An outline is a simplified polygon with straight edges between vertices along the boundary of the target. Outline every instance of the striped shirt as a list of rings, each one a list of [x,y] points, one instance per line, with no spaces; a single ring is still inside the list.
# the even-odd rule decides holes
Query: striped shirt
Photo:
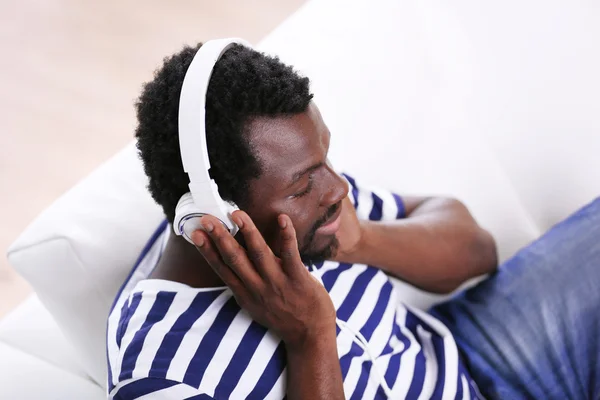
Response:
[[[151,238],[116,299],[108,319],[107,339],[108,361],[108,394],[111,399],[283,399],[286,395],[286,375],[285,348],[280,339],[267,329],[252,320],[245,310],[239,308],[228,287],[196,288],[165,280],[147,279],[158,262],[170,233],[170,226],[164,221]],[[386,274],[374,266],[327,261],[306,267],[326,288],[337,310],[337,343],[346,399],[478,399],[480,395],[459,356],[456,344],[449,330],[431,315],[400,303],[395,288]],[[394,220],[406,216],[401,197],[388,191],[361,189],[352,178],[346,175],[351,187],[350,195],[359,218],[373,220]]]

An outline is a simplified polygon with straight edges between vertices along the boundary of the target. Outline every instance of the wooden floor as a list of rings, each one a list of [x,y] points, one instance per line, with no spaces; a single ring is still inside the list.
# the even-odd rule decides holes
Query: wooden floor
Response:
[[[163,58],[187,44],[219,37],[240,36],[255,44],[303,4],[305,0],[186,0],[175,2],[152,0],[139,1],[49,0],[0,0],[0,47],[2,51],[0,66],[0,185],[2,189],[0,203],[0,317],[20,303],[32,290],[12,269],[5,258],[6,249],[31,220],[56,198],[132,139],[132,134],[135,123],[132,105],[142,83],[148,80]]]

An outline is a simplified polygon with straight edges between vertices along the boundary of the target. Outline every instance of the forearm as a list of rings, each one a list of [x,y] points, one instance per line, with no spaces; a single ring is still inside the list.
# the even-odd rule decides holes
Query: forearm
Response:
[[[490,234],[478,226],[466,208],[459,201],[446,199],[432,199],[413,210],[407,219],[388,222],[379,222],[361,221],[363,233],[360,245],[352,256],[352,261],[376,266],[418,287],[437,293],[447,293],[455,289],[463,282],[473,277],[492,272],[497,267],[497,260],[495,244]]]
[[[287,398],[291,400],[298,399],[344,399],[343,384],[341,370],[337,350],[335,328],[332,332],[308,339],[299,344],[293,345],[286,345],[287,359]]]

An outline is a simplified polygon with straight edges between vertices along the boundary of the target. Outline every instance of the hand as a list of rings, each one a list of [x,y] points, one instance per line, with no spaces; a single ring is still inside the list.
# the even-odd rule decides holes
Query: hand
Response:
[[[232,216],[245,240],[247,251],[238,243],[217,219],[211,216],[205,216],[200,220],[205,231],[199,230],[192,233],[192,239],[200,252],[209,264],[232,291],[237,303],[248,312],[254,320],[273,331],[288,345],[300,347],[308,338],[314,338],[323,333],[335,333],[335,310],[329,295],[323,286],[311,275],[301,261],[298,250],[295,230],[289,217],[283,214],[278,217],[281,237],[281,258],[276,257],[248,215],[242,211],[235,211]]]
[[[347,197],[342,201],[342,205],[340,228],[336,234],[339,244],[337,252],[333,258],[335,261],[344,262],[352,262],[352,260],[360,249],[361,242],[363,234],[363,226],[356,215],[356,211],[349,197]]]

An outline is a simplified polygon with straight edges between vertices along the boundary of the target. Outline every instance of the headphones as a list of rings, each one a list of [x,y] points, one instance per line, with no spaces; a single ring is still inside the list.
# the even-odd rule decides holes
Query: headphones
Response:
[[[239,208],[235,205],[227,202],[220,197],[217,184],[209,175],[210,165],[206,141],[205,110],[207,90],[214,66],[223,54],[234,44],[239,44],[251,48],[250,44],[244,40],[235,38],[212,40],[203,44],[195,55],[185,75],[179,101],[178,128],[180,151],[184,170],[188,175],[190,181],[189,186],[189,191],[180,198],[176,207],[173,228],[176,235],[183,237],[192,244],[191,235],[194,231],[202,228],[199,219],[204,215],[211,215],[219,219],[232,235],[236,234],[239,228],[231,218],[231,213]]]

